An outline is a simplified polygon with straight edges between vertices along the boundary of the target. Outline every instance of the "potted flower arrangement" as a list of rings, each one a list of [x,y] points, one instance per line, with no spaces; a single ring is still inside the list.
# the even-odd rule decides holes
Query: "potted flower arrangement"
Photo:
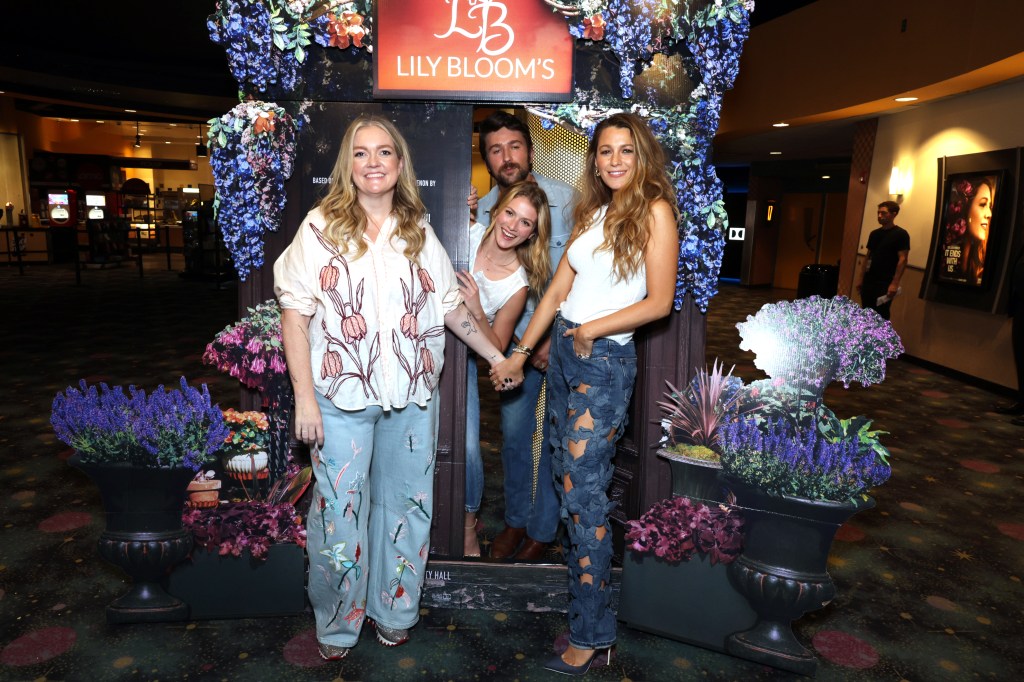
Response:
[[[215,478],[216,472],[212,470],[204,471],[200,470],[189,483],[187,489],[188,498],[187,505],[192,508],[200,508],[215,507],[219,502],[219,492],[222,486],[221,481]]]
[[[202,358],[204,362],[237,378],[243,385],[261,391],[269,423],[269,473],[272,480],[282,475],[287,464],[290,442],[289,427],[291,404],[291,387],[284,358],[280,310],[276,300],[271,299],[248,309],[248,315],[218,332],[213,341],[207,345]]]
[[[723,365],[716,360],[710,373],[706,368],[698,369],[684,392],[667,382],[670,392],[664,394],[667,399],[658,403],[664,414],[663,425],[668,445],[658,450],[658,455],[669,462],[672,473],[672,494],[698,500],[721,502],[725,501],[717,475],[721,467],[720,456],[716,449],[721,427],[727,421],[737,415],[742,381],[732,375],[732,369],[723,375]]]
[[[743,545],[744,518],[738,511],[725,505],[707,505],[682,496],[675,496],[654,505],[638,519],[627,522],[625,539],[628,552],[623,568],[618,618],[631,627],[724,652],[727,637],[734,632],[748,628],[755,620],[754,613],[744,598],[731,587],[725,567],[739,556]],[[707,617],[693,618],[691,614],[706,614]]]
[[[304,586],[306,533],[302,518],[295,508],[310,484],[311,469],[290,461],[284,475],[275,482],[263,498],[253,496],[213,507],[186,509],[182,517],[184,525],[194,538],[195,548],[190,561],[179,565],[167,578],[167,591],[183,600],[190,607],[189,618],[194,619],[300,614],[305,608]]]
[[[726,650],[735,655],[804,674],[813,674],[817,665],[815,657],[795,640],[790,623],[805,612],[823,607],[836,593],[825,567],[834,534],[850,516],[875,504],[866,492],[889,478],[888,451],[866,417],[839,419],[823,402],[825,387],[838,380],[848,387],[854,380],[866,386],[884,380],[886,360],[897,357],[904,349],[888,320],[842,296],[829,299],[816,297],[769,304],[737,326],[742,340],[740,348],[755,352],[755,365],[771,377],[743,387],[739,397],[741,415],[722,427],[719,445],[723,479],[744,511],[748,524],[744,553],[729,567],[734,584],[749,600],[759,616],[753,628],[730,636]]]
[[[224,422],[230,430],[224,441],[224,470],[232,477],[236,479],[244,486],[244,481],[267,477],[268,456],[266,450],[269,444],[269,422],[266,414],[258,411],[247,411],[241,412],[231,408],[223,411]]]
[[[109,622],[170,621],[187,615],[187,606],[160,589],[159,578],[168,567],[186,556],[192,545],[191,536],[183,529],[180,514],[187,486],[197,470],[219,450],[227,433],[219,408],[212,404],[206,385],[196,390],[182,378],[178,389],[166,390],[160,386],[149,394],[141,389],[88,385],[84,380],[54,397],[50,419],[58,438],[77,451],[68,462],[88,475],[99,487],[106,514],[106,527],[99,540],[99,554],[124,569],[134,580],[130,590],[106,608]]]

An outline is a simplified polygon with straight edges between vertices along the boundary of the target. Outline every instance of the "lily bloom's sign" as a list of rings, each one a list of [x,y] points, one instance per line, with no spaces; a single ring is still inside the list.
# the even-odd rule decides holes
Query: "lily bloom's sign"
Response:
[[[374,97],[402,99],[454,99],[484,101],[567,101],[571,99],[574,42],[562,17],[554,13],[540,0],[377,0],[375,26]]]

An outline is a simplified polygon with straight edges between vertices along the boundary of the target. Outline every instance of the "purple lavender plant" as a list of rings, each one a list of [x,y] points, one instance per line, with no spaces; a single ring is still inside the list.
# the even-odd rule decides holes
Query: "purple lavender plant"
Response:
[[[213,405],[206,385],[200,390],[189,386],[182,376],[179,389],[165,391],[161,385],[149,396],[143,391],[129,385],[127,395],[122,387],[90,386],[82,379],[78,388],[70,387],[55,397],[52,405],[51,422],[59,439],[77,451],[84,462],[101,463],[126,463],[137,466],[158,467],[186,467],[196,471],[220,449],[228,431],[218,406]]]
[[[885,482],[891,474],[890,466],[870,448],[861,448],[857,435],[847,439],[829,440],[815,428],[799,431],[782,419],[765,424],[751,415],[730,423],[720,430],[720,449],[723,472],[773,495],[785,495],[840,502],[848,501]]]

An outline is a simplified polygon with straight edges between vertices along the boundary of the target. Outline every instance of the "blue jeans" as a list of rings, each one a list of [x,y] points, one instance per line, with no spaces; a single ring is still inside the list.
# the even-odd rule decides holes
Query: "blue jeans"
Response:
[[[536,409],[545,375],[527,363],[524,367],[524,381],[519,389],[500,393],[501,409],[501,424],[503,441],[501,454],[504,474],[505,522],[509,527],[526,528],[528,537],[543,543],[554,541],[559,521],[559,506],[555,482],[552,476],[551,456],[545,419],[537,420]],[[539,462],[536,467],[533,458],[533,436],[539,426],[544,430]]]
[[[433,502],[433,480],[438,422],[438,397],[436,392],[424,408],[414,404],[384,412],[378,405],[355,411],[341,411],[321,395],[316,396],[322,415],[325,437],[324,448],[313,454],[314,494],[306,521],[309,570],[307,591],[314,612],[318,642],[349,648],[356,644],[365,616],[388,628],[409,628],[418,621],[420,596],[428,551]]]
[[[574,352],[572,337],[563,337],[566,330],[578,326],[558,315],[554,325],[548,375],[548,419],[550,423],[555,477],[564,484],[560,490],[562,520],[568,527],[569,613],[570,643],[577,648],[594,649],[610,646],[616,639],[616,617],[610,607],[611,587],[612,532],[608,522],[608,514],[615,505],[606,497],[614,469],[611,460],[615,453],[615,443],[621,436],[627,421],[627,410],[636,377],[636,358],[634,344],[621,345],[608,339],[596,339],[589,359],[579,359]],[[583,575],[590,575],[593,582],[583,582]],[[601,527],[605,532],[600,539],[596,534]]]
[[[477,357],[471,350],[468,355],[466,406],[466,438],[465,443],[466,473],[465,512],[476,512],[480,509],[484,485],[484,475],[481,449],[480,444],[480,409],[478,380]]]

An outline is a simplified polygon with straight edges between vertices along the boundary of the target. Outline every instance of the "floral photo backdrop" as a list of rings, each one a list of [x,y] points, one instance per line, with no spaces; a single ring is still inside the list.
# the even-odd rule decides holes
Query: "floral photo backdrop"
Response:
[[[590,134],[599,121],[617,111],[632,111],[646,118],[670,156],[670,173],[677,192],[680,210],[680,246],[675,305],[680,310],[688,293],[703,312],[716,291],[727,225],[721,183],[710,160],[711,141],[717,131],[722,97],[734,83],[754,4],[753,0],[709,0],[703,3],[680,0],[538,0],[564,16],[576,41],[610,51],[618,65],[617,93],[594,87],[577,89],[570,104],[526,106],[548,125],[566,125]],[[288,93],[290,99],[301,100],[302,74],[314,49],[333,50],[332,62],[369,62],[373,51],[373,0],[220,0],[207,21],[211,39],[224,47],[244,104],[212,122],[210,133],[218,195],[218,219],[240,278],[263,264],[262,238],[266,230],[277,231],[284,202],[283,183],[292,174],[295,134],[303,119],[300,108],[289,116],[276,104],[258,101],[269,93]],[[637,78],[661,55],[681,55],[682,70],[661,69],[657,87],[636,88]],[[685,81],[692,86],[684,102],[663,103],[663,91]],[[273,130],[257,132],[255,126],[271,110],[277,116]]]

